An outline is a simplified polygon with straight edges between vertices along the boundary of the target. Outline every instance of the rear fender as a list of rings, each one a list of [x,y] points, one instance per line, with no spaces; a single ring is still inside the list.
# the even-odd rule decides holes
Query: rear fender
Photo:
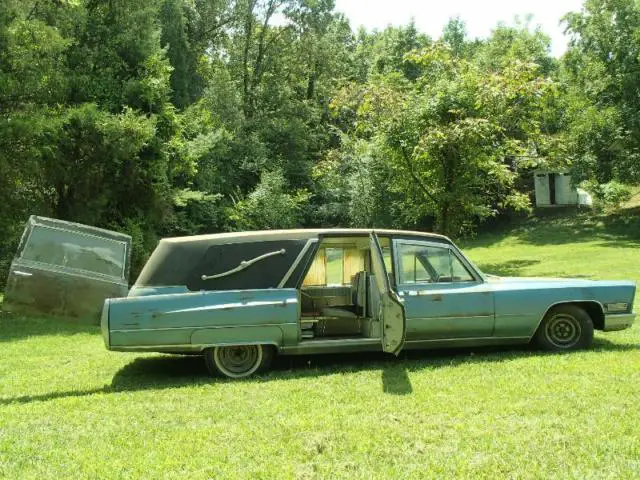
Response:
[[[225,328],[215,328],[196,330],[191,337],[191,344],[195,347],[202,349],[217,346],[240,345],[253,345],[257,344],[266,345],[272,345],[279,349],[283,344],[284,333],[280,327],[274,326],[247,326],[249,327]]]
[[[111,347],[118,350],[140,348],[160,351],[172,346],[188,347],[193,350],[220,344],[268,343],[278,346],[295,343],[298,339],[299,293],[294,289],[266,289],[262,290],[216,291],[182,294],[152,295],[113,299],[109,303],[108,329]]]

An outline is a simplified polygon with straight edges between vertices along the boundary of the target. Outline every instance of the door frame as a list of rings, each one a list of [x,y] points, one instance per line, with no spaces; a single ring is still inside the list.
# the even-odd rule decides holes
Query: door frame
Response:
[[[389,276],[384,263],[384,258],[378,237],[374,230],[370,234],[370,245],[371,267],[376,279],[375,283],[380,295],[380,305],[378,315],[381,328],[380,335],[380,339],[383,351],[398,355],[403,348],[406,337],[406,316],[404,306],[390,282]]]

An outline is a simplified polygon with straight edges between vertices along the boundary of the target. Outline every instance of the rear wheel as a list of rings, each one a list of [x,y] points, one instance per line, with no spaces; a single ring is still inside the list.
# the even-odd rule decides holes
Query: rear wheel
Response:
[[[243,378],[268,368],[274,355],[274,350],[272,346],[264,345],[238,345],[236,346],[220,346],[208,349],[204,353],[205,362],[210,373],[214,375],[222,375],[231,378]]]
[[[543,349],[551,351],[568,351],[581,349],[589,347],[592,343],[594,330],[592,319],[582,308],[574,305],[561,305],[551,309],[544,318],[534,337],[536,344]]]

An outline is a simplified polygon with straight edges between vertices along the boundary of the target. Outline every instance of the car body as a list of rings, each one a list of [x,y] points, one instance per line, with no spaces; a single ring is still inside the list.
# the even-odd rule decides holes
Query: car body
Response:
[[[401,349],[512,344],[525,344],[533,340],[550,350],[569,350],[589,346],[594,329],[608,331],[628,328],[634,320],[632,309],[636,286],[633,282],[556,279],[499,278],[485,275],[446,237],[421,232],[369,229],[314,229],[230,233],[162,239],[126,298],[107,299],[102,314],[102,331],[107,348],[117,351],[145,351],[204,354],[210,369],[232,377],[243,377],[265,367],[273,354],[325,353],[380,350],[397,354]]]
[[[129,288],[128,281],[131,247],[131,236],[90,226],[37,216],[30,216],[9,271],[2,308],[17,313],[80,319],[85,319],[96,324],[98,323],[105,298],[126,296]]]

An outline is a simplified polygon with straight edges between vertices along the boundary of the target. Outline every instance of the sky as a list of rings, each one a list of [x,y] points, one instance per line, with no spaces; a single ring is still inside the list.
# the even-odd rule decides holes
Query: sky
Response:
[[[552,40],[552,55],[561,56],[566,49],[568,40],[563,33],[564,28],[560,23],[560,18],[570,11],[580,11],[583,0],[428,0],[336,0],[336,9],[345,14],[354,30],[362,25],[369,29],[382,29],[388,25],[406,25],[413,16],[417,28],[432,37],[439,37],[444,26],[451,17],[459,16],[466,24],[469,37],[486,37],[499,22],[513,25],[515,16],[523,18],[528,14],[532,14],[532,28],[539,24]]]

